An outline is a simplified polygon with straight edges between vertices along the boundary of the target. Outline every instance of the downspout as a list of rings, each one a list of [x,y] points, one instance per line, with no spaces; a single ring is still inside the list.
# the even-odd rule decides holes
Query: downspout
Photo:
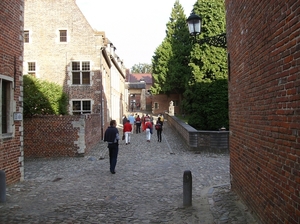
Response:
[[[104,133],[104,108],[103,103],[104,105],[103,92],[103,73],[102,56],[102,51],[106,48],[102,47],[101,46],[100,53],[100,71],[101,77],[100,92],[101,90],[100,97],[100,114],[101,118],[100,120],[101,134],[101,138],[103,141],[104,137],[103,139]]]

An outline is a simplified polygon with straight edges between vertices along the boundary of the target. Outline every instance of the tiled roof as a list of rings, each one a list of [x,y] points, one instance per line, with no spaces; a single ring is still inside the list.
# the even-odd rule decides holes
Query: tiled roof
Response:
[[[125,88],[130,89],[146,89],[146,83],[144,82],[137,82],[131,83],[132,82],[128,83],[127,84]]]
[[[148,84],[152,85],[152,74],[148,73],[136,73],[132,74],[128,74],[127,78],[127,82],[131,83],[134,82],[140,82],[142,80],[146,82],[146,84]]]

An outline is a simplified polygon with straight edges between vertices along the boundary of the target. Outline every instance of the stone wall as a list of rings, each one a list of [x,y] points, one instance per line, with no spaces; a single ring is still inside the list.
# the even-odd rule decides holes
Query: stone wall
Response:
[[[230,147],[230,170],[232,178],[232,188],[248,206],[252,211],[258,215],[263,223],[286,223],[293,224],[300,223],[300,110],[300,25],[299,21],[300,5],[299,0],[279,1],[234,1],[226,0],[227,32],[228,51],[230,60],[229,91]]]
[[[229,132],[227,131],[200,131],[195,129],[181,120],[174,116],[170,116],[166,113],[164,116],[170,126],[176,130],[181,136],[187,145],[189,146],[191,150],[199,152],[218,153],[229,153],[229,142],[228,144]]]
[[[30,118],[24,118],[24,157],[59,157],[68,156],[72,157],[77,156],[82,156],[85,154],[101,140],[100,115],[98,114],[87,114],[89,115],[70,116],[72,115],[64,116],[58,116],[54,115],[44,116],[37,116]]]

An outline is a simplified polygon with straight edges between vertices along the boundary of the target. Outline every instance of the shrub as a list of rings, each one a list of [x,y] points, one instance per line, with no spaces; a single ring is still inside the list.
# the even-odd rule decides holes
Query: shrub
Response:
[[[62,87],[54,83],[53,83],[35,78],[29,75],[23,75],[24,97],[24,117],[32,116],[38,114],[47,115],[45,114],[63,115],[67,114],[68,98],[66,93],[64,93]]]
[[[223,126],[229,129],[228,108],[228,85],[227,80],[223,79],[221,80],[216,80],[212,82],[202,83],[198,83],[190,87],[184,94],[185,98],[183,102],[185,112],[189,115],[188,124],[198,130],[217,130]]]

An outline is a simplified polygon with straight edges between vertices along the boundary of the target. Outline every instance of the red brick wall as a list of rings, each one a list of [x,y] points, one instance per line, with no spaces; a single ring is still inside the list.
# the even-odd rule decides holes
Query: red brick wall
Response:
[[[5,78],[6,77],[13,78],[15,87],[13,88],[14,100],[13,112],[22,112],[22,99],[21,88],[22,74],[21,76],[22,68],[22,62],[23,42],[22,38],[23,34],[22,27],[23,29],[23,10],[24,4],[23,0],[0,0],[0,25],[1,29],[0,36],[0,75]],[[21,181],[24,175],[23,168],[24,165],[22,152],[23,150],[22,144],[23,126],[23,121],[14,121],[13,132],[12,137],[6,138],[0,134],[0,170],[4,170],[6,175],[6,183],[9,184]]]
[[[101,120],[100,114],[90,114],[87,119],[85,119],[85,135],[86,153],[87,153],[100,141],[102,140]]]
[[[259,217],[263,223],[300,223],[300,106],[300,4],[299,0],[279,1],[272,0],[268,1],[234,1],[226,0],[226,8],[228,52],[230,53],[229,111],[231,136],[230,141],[232,187]]]
[[[172,94],[168,96],[169,95],[162,94],[158,94],[160,95],[153,95],[153,104],[152,113],[156,115],[161,113],[164,114],[164,113],[169,111],[169,105],[170,101],[178,101],[179,103],[179,95],[177,94]],[[176,114],[180,114],[180,110],[179,106],[175,106],[174,104],[174,111]],[[159,107],[160,108],[155,109],[154,107],[155,103],[158,103]]]
[[[24,119],[24,157],[47,157],[78,156],[83,155],[89,152],[91,148],[95,146],[101,139],[100,116],[99,114],[76,116],[38,116]]]

